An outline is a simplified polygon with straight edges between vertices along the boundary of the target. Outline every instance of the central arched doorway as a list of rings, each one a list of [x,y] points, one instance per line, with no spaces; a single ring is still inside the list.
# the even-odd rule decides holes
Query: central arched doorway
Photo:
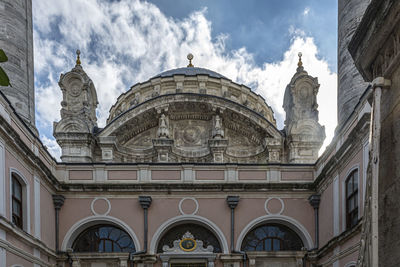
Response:
[[[165,228],[158,240],[156,250],[160,257],[163,267],[213,267],[217,254],[223,252],[223,247],[217,234],[208,226],[198,221],[191,220],[191,221],[184,220],[184,221],[177,222]]]

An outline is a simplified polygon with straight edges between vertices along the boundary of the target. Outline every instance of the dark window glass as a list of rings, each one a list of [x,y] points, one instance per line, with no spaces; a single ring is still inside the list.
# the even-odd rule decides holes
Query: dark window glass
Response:
[[[349,229],[356,225],[358,222],[358,170],[354,170],[348,177],[346,180],[346,228]]]
[[[293,251],[302,249],[303,243],[298,235],[294,231],[287,227],[282,225],[274,224],[265,224],[267,225],[262,225],[255,228],[248,233],[244,239],[241,247],[242,251],[274,251],[289,250]]]
[[[82,232],[74,242],[72,247],[74,252],[135,252],[135,248],[133,240],[130,237],[125,231],[117,227],[110,225],[96,225],[89,228]]]
[[[214,247],[214,253],[220,253],[222,252],[220,244],[218,240],[212,232],[206,228],[200,225],[192,223],[185,224],[177,225],[167,231],[160,240],[158,244],[157,253],[163,253],[162,249],[165,244],[170,247],[174,246],[173,242],[176,240],[180,240],[186,232],[190,232],[193,236],[195,240],[199,240],[203,241],[204,248],[210,245]]]
[[[23,227],[23,222],[22,203],[22,186],[21,184],[15,176],[13,173],[12,178],[12,222],[17,226],[22,229]]]

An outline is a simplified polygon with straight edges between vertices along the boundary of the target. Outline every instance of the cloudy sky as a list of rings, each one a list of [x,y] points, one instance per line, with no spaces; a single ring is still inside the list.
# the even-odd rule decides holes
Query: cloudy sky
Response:
[[[190,52],[194,55],[194,66],[212,69],[237,82],[250,86],[256,93],[261,94],[273,108],[279,129],[282,129],[285,114],[282,107],[284,90],[295,72],[298,59],[297,54],[302,51],[304,68],[310,75],[318,77],[321,86],[318,97],[320,123],[326,127],[327,138],[325,144],[331,141],[336,123],[336,97],[337,77],[336,73],[337,37],[337,1],[329,0],[270,0],[266,1],[256,0],[155,0],[147,1],[123,0],[119,1],[101,0],[69,0],[65,1],[42,0],[33,2],[36,104],[36,123],[39,130],[41,139],[55,157],[59,158],[60,150],[52,135],[53,122],[60,120],[61,92],[57,84],[60,74],[69,71],[75,64],[75,51],[80,48],[82,65],[96,86],[99,103],[97,113],[99,127],[104,127],[111,106],[120,94],[126,91],[135,83],[145,81],[162,71],[187,65],[186,55]]]

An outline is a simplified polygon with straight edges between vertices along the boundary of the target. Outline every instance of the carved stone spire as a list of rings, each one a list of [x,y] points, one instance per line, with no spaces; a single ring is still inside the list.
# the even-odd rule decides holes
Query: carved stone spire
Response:
[[[289,150],[288,161],[292,163],[314,163],[318,157],[318,152],[325,138],[325,128],[318,123],[318,112],[317,95],[319,87],[318,79],[311,76],[305,71],[301,59],[302,54],[299,52],[299,59],[297,71],[294,75],[286,89],[284,99],[283,107],[286,113],[285,128],[288,150]]]
[[[85,72],[80,64],[80,50],[76,51],[77,56],[75,68],[65,74],[61,74],[59,84],[63,95],[63,99],[61,103],[61,120],[53,124],[53,134],[62,149],[62,154],[61,159],[65,162],[88,162],[92,161],[92,151],[94,143],[93,131],[97,124],[96,110],[98,103],[96,90],[92,81]]]

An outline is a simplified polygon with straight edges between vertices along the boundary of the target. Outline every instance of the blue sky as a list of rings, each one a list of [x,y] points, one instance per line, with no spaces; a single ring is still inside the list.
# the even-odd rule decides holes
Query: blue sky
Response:
[[[282,60],[283,54],[290,45],[291,34],[288,29],[294,27],[302,30],[308,36],[313,36],[314,40],[320,51],[320,56],[327,60],[331,69],[336,72],[337,64],[337,0],[264,0],[199,0],[195,1],[179,0],[170,1],[162,0],[150,0],[166,15],[178,19],[182,19],[195,10],[207,9],[205,16],[212,24],[213,35],[229,34],[226,45],[228,51],[246,47],[248,51],[254,55],[257,64],[261,64],[266,61],[271,62]]]
[[[33,2],[36,106],[36,123],[43,141],[57,158],[61,152],[52,135],[53,121],[59,121],[62,96],[57,83],[61,73],[67,72],[74,66],[76,49],[81,49],[82,66],[93,81],[96,88],[99,102],[97,113],[99,127],[104,127],[110,108],[120,94],[129,89],[132,84],[145,81],[164,70],[187,65],[186,55],[193,52],[195,66],[212,69],[237,82],[249,86],[257,93],[261,94],[273,108],[279,129],[283,128],[284,112],[282,108],[283,94],[286,86],[295,72],[298,59],[297,55],[301,50],[305,68],[311,76],[318,77],[321,85],[318,97],[321,124],[326,126],[327,144],[332,137],[336,123],[336,71],[337,1],[333,0],[274,0],[264,1],[248,0],[244,1],[214,0],[189,1],[185,0],[155,0],[147,2],[136,0],[109,1],[105,0],[72,0],[64,1],[42,0]]]

